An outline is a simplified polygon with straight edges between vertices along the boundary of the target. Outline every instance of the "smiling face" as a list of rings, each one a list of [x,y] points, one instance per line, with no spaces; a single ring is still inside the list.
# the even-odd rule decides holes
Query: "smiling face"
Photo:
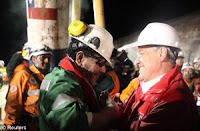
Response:
[[[32,60],[35,66],[44,74],[48,73],[50,68],[51,56],[53,55],[48,54],[44,54],[42,55],[36,56],[32,56]]]
[[[145,46],[141,47],[138,47],[138,57],[136,59],[135,63],[139,68],[139,79],[141,80],[148,81],[153,79],[161,75],[160,73],[161,65],[161,61],[162,47],[157,50],[153,47]]]
[[[188,82],[192,80],[193,76],[193,74],[194,70],[191,68],[185,68],[182,73],[183,74],[183,78],[187,80]]]

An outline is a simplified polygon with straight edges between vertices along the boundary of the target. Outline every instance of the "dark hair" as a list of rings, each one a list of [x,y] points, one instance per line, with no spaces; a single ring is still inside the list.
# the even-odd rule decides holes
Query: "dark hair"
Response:
[[[76,59],[76,53],[80,51],[83,51],[86,56],[90,56],[95,54],[95,53],[99,54],[92,49],[83,43],[76,39],[72,38],[72,40],[69,44],[69,46],[66,50],[66,54],[74,60]]]

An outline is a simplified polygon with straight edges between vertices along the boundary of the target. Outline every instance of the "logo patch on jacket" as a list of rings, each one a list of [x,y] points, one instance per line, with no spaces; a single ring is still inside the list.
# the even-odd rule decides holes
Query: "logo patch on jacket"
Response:
[[[10,92],[13,93],[17,91],[17,86],[13,85],[15,86],[11,86],[10,88]]]
[[[29,82],[34,85],[38,83],[37,82],[34,77],[30,77]]]

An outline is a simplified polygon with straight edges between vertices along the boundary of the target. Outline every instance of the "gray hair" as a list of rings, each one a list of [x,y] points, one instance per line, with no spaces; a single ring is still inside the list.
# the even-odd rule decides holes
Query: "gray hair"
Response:
[[[173,47],[163,46],[155,46],[153,47],[156,52],[159,48],[163,47],[167,48],[167,55],[169,59],[169,60],[174,66],[176,64],[176,60],[178,56],[179,49]]]

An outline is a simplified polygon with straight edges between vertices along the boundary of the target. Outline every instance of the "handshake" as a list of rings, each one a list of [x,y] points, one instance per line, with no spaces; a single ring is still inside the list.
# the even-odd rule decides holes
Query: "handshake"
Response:
[[[114,99],[111,98],[108,91],[102,91],[100,94],[99,99],[100,105],[102,109],[110,107],[118,109],[116,108],[118,108],[119,96],[121,94],[118,93],[116,94]]]

